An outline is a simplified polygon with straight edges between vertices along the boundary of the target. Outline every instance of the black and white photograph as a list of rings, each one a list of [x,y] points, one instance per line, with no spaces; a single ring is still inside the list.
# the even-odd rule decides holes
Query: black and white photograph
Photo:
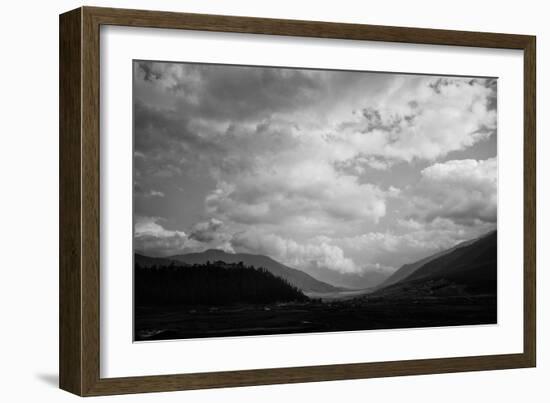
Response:
[[[134,341],[141,341],[462,326],[497,324],[497,78],[258,66],[230,65],[167,61],[133,60],[133,189]]]

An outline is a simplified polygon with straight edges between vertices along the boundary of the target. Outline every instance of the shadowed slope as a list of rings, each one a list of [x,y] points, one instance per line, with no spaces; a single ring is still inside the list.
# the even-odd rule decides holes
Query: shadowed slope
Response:
[[[145,267],[166,265],[173,261],[183,265],[204,264],[208,262],[214,262],[221,261],[229,264],[242,263],[247,266],[252,266],[256,268],[263,268],[275,275],[287,281],[292,285],[305,292],[318,292],[322,293],[339,291],[344,289],[318,280],[306,273],[284,265],[266,256],[241,253],[234,254],[215,249],[211,249],[198,253],[192,253],[172,256],[164,258],[156,258],[135,254],[135,262]]]

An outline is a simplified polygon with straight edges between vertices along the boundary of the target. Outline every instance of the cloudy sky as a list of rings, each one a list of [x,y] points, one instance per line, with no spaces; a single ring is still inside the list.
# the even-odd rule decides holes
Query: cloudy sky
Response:
[[[134,66],[134,249],[154,257],[213,249],[263,254],[338,285],[365,286],[373,275],[389,274],[403,265],[496,228],[497,187],[496,80],[378,73],[294,69],[135,61]]]

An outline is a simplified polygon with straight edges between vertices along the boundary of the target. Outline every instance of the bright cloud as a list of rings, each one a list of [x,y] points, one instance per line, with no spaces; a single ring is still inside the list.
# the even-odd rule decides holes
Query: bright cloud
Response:
[[[306,160],[296,161],[291,158],[284,158],[285,164],[274,163],[273,168],[269,168],[270,163],[276,162],[271,159],[261,164],[260,168],[231,179],[227,178],[205,198],[208,212],[239,223],[252,224],[277,222],[283,224],[298,222],[304,231],[331,231],[336,226],[355,220],[376,221],[385,215],[385,199],[389,193],[374,185],[359,183],[357,177],[338,174],[331,165],[323,161]]]
[[[495,157],[485,160],[453,160],[432,165],[421,171],[422,179],[419,185],[414,191],[415,195],[412,199],[411,215],[430,222],[438,217],[446,218],[458,223],[475,225],[479,222],[496,223],[497,209],[497,161]]]
[[[267,255],[286,263],[294,267],[303,268],[319,267],[328,268],[344,273],[353,273],[358,271],[359,269],[351,259],[345,257],[342,249],[336,246],[331,244],[325,239],[320,238],[310,243],[301,244],[289,239],[285,239],[273,234],[265,234],[258,231],[251,230],[251,231],[235,234],[231,242],[236,249],[252,253],[259,253]]]
[[[177,253],[185,249],[188,242],[187,235],[182,231],[176,231],[166,230],[159,222],[161,218],[155,217],[136,216],[134,226],[134,246],[137,251],[147,251],[163,255],[173,252]]]
[[[395,81],[391,89],[376,99],[371,99],[366,106],[356,113],[354,119],[340,124],[340,130],[333,132],[333,139],[340,148],[353,148],[360,157],[353,163],[370,165],[377,169],[386,169],[393,163],[400,160],[409,162],[415,159],[433,160],[445,156],[453,151],[462,150],[488,138],[496,129],[496,110],[492,108],[494,89],[492,83],[485,80],[476,80],[428,77],[413,79],[399,77]]]
[[[434,253],[451,247],[461,242],[478,237],[494,229],[494,223],[480,223],[476,226],[458,224],[447,218],[437,218],[428,223],[407,219],[399,219],[395,228],[382,232],[371,232],[352,237],[347,237],[334,240],[335,243],[348,253],[345,254],[355,260],[374,261],[387,266],[396,268],[404,264],[413,262]]]

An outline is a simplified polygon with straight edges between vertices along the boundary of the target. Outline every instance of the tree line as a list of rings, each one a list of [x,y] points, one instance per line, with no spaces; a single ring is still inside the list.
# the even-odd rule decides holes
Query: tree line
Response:
[[[204,264],[182,265],[173,262],[168,265],[154,266],[149,268],[143,267],[136,263],[134,284],[135,294],[135,304],[140,305],[207,305],[211,306],[244,303],[266,304],[279,302],[308,301],[307,297],[297,288],[284,279],[274,275],[266,269],[247,266],[242,263],[230,264],[222,262],[208,262]]]

